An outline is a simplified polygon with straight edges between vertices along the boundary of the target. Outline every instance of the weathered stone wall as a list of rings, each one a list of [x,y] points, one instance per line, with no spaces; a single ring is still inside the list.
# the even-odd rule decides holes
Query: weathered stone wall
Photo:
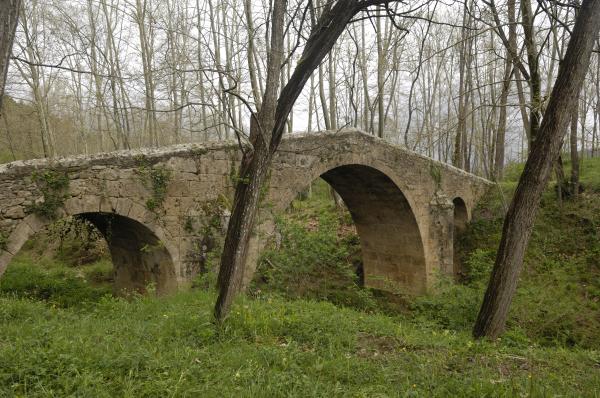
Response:
[[[138,288],[141,283],[155,282],[163,292],[188,282],[198,271],[215,234],[223,234],[227,220],[227,208],[236,182],[240,153],[233,142],[205,145],[193,144],[62,159],[15,162],[0,166],[0,276],[12,257],[30,236],[53,220],[27,211],[32,204],[43,202],[39,178],[32,178],[48,170],[69,176],[69,184],[63,203],[56,211],[56,217],[83,216],[102,227],[113,214],[110,228],[127,232],[114,241],[111,251],[118,275],[121,266],[121,285]],[[454,198],[463,199],[468,219],[475,203],[489,185],[487,181],[356,131],[344,131],[337,133],[329,132],[286,138],[275,158],[269,186],[249,255],[246,282],[252,277],[260,251],[269,240],[274,228],[273,213],[282,210],[315,179],[321,176],[337,190],[348,206],[360,234],[367,285],[384,287],[390,282],[412,291],[422,291],[431,281],[435,272],[453,273]],[[149,200],[156,202],[157,187],[153,184],[150,170],[167,171],[164,200],[149,207]],[[132,252],[145,251],[145,256],[126,255],[127,246]]]

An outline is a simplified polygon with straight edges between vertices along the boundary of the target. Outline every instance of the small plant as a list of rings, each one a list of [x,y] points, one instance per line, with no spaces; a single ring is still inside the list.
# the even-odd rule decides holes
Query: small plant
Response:
[[[430,174],[434,182],[436,189],[436,190],[441,188],[441,182],[442,178],[441,173],[441,169],[439,165],[435,163],[432,162],[430,165]]]
[[[140,252],[145,253],[150,253],[160,249],[164,248],[164,244],[162,241],[158,241],[154,244],[145,244],[140,248]]]
[[[68,188],[69,184],[69,179],[66,173],[62,173],[51,170],[39,173],[34,171],[31,175],[31,179],[38,187],[42,194],[43,198],[43,202],[35,202],[26,208],[27,212],[32,213],[52,219],[56,217],[56,211],[63,206],[66,196],[65,192]]]
[[[237,167],[232,167],[229,176],[231,182],[233,186],[236,186],[238,183],[247,184],[250,182],[248,177],[240,177],[240,171]]]
[[[171,178],[171,171],[163,166],[151,166],[145,158],[140,158],[139,162],[140,162],[139,172],[143,186],[151,192],[151,197],[146,202],[146,208],[153,212],[157,212],[162,206],[166,197],[166,195],[168,184]]]
[[[8,241],[8,237],[6,233],[0,232],[0,248],[1,250],[5,250],[7,246]]]
[[[194,227],[193,218],[190,216],[186,216],[183,227],[185,232],[189,233],[190,234],[194,232]]]
[[[206,202],[201,205],[201,209],[204,215],[203,221],[201,229],[201,234],[205,236],[211,236],[218,235],[221,228],[221,222],[227,208],[229,207],[225,196],[221,195],[219,198]]]

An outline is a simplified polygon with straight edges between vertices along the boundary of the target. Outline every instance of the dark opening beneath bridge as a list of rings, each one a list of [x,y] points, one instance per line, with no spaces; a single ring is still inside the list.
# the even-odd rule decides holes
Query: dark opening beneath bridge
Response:
[[[415,216],[405,196],[393,181],[383,173],[371,167],[360,165],[346,165],[329,170],[321,176],[342,198],[349,211],[356,226],[360,241],[363,260],[364,280],[366,286],[385,290],[396,290],[409,293],[425,290],[426,280],[425,256],[420,231]]]

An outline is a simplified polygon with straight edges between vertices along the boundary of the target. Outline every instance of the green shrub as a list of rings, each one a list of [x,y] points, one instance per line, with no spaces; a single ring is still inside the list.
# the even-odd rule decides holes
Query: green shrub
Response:
[[[83,272],[85,276],[85,280],[91,283],[98,284],[109,284],[114,282],[114,266],[109,260],[105,259],[101,260],[82,268]]]
[[[292,298],[307,298],[328,301],[340,305],[369,310],[374,310],[377,306],[373,296],[370,291],[359,286],[360,282],[357,275],[357,268],[361,266],[360,245],[357,234],[349,227],[352,223],[348,210],[336,208],[327,185],[322,181],[313,186],[311,197],[305,196],[293,203],[290,212],[276,220],[277,229],[281,237],[278,247],[272,247],[263,253],[254,281],[253,291],[276,293]]]
[[[467,285],[459,284],[448,278],[439,277],[438,282],[432,292],[421,296],[415,297],[412,302],[410,307],[414,315],[418,318],[433,322],[442,328],[462,331],[466,331],[470,329],[475,321],[482,297],[480,288]]]

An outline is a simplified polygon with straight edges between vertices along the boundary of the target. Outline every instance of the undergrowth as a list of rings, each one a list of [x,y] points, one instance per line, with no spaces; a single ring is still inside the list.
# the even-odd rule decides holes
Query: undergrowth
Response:
[[[332,205],[325,183],[315,185],[311,196],[295,201],[291,209],[278,220],[280,239],[263,255],[250,299],[239,298],[228,318],[217,327],[212,318],[214,280],[205,274],[193,290],[162,298],[134,296],[128,300],[109,297],[111,265],[104,251],[87,263],[75,260],[79,255],[97,250],[51,239],[34,241],[12,262],[0,280],[0,396],[209,396],[278,396],[420,396],[427,397],[600,396],[600,324],[598,303],[600,299],[599,257],[600,196],[594,170],[589,172],[584,163],[583,181],[586,189],[579,199],[556,202],[551,186],[545,195],[526,258],[524,270],[511,312],[507,331],[498,342],[472,341],[470,333],[494,259],[501,231],[504,206],[515,188],[516,178],[509,176],[499,189],[493,190],[475,211],[473,223],[459,239],[463,268],[460,283],[442,278],[430,294],[416,298],[371,290],[360,286],[360,246],[348,212]],[[64,251],[60,258],[48,254]]]
[[[238,396],[242,397],[379,396],[475,397],[552,396],[597,396],[600,392],[599,358],[597,351],[551,349],[505,343],[473,342],[468,334],[392,317],[337,307],[329,303],[303,300],[291,301],[279,298],[239,301],[221,328],[212,323],[213,293],[196,291],[163,298],[142,297],[129,301],[104,297],[91,310],[61,309],[28,299],[0,298],[0,396],[87,396],[102,397],[125,396]]]

